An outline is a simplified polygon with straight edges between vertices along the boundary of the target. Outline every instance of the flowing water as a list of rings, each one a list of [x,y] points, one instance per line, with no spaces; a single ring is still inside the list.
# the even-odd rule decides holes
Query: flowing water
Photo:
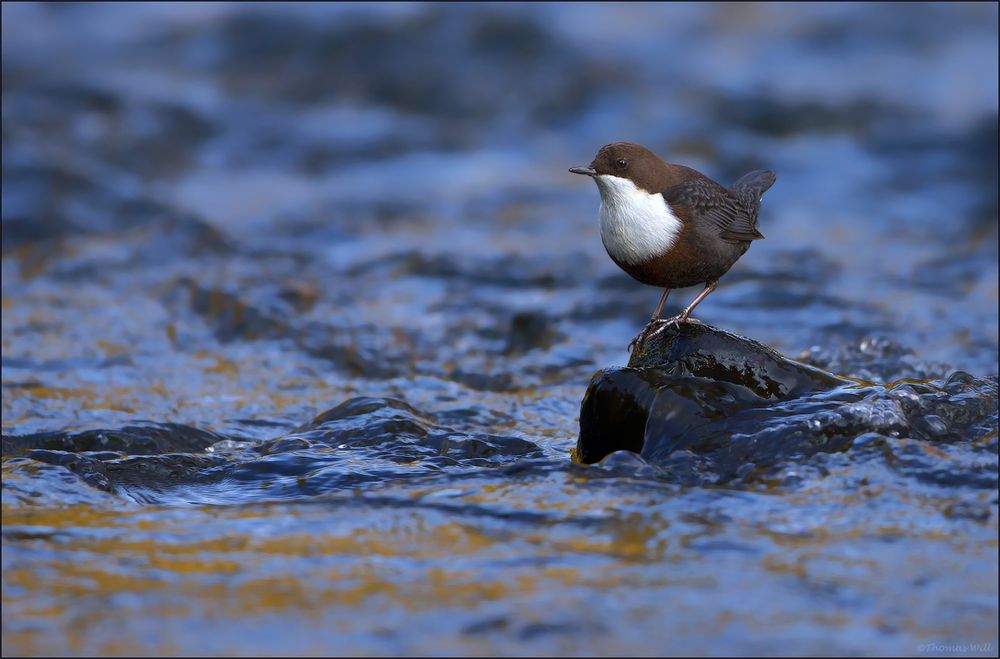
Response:
[[[3,653],[8,654],[887,654],[996,655],[998,594],[997,275],[997,5],[859,5],[35,5],[3,3]],[[595,186],[566,168],[588,163],[602,143],[634,140],[728,184],[749,168],[768,167],[779,177],[763,204],[759,240],[699,309],[700,318],[869,387],[861,393],[782,404],[779,414],[732,417],[720,442],[767,447],[768,469],[665,469],[620,452],[591,467],[571,462],[583,393],[596,370],[628,362],[625,346],[646,321],[660,294],[619,272],[600,246]],[[674,293],[670,313],[697,293]]]

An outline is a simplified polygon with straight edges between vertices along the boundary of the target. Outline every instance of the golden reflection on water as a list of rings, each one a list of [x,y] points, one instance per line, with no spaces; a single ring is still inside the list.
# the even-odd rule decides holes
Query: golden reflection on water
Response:
[[[4,652],[12,655],[55,652],[120,654],[186,652],[193,647],[161,630],[191,628],[195,640],[202,620],[227,626],[256,621],[279,628],[285,624],[340,629],[352,650],[391,652],[391,642],[379,646],[385,631],[431,615],[438,645],[414,645],[418,650],[442,647],[480,654],[503,651],[496,635],[460,631],[478,625],[531,635],[559,612],[570,611],[583,630],[602,624],[601,606],[626,599],[644,634],[654,633],[649,616],[669,601],[680,622],[662,622],[663,634],[712,634],[734,624],[756,624],[762,632],[803,624],[840,627],[887,625],[921,636],[954,632],[954,616],[933,624],[926,611],[906,612],[897,608],[911,592],[905,584],[886,585],[879,577],[896,558],[892,551],[868,552],[859,548],[900,538],[926,543],[927,557],[901,570],[917,579],[943,556],[961,549],[947,569],[961,570],[962,555],[996,556],[996,540],[964,541],[929,523],[917,528],[887,517],[862,523],[851,512],[879,499],[882,492],[868,487],[852,493],[824,491],[823,485],[778,497],[765,493],[754,495],[773,501],[778,522],[791,524],[797,511],[824,498],[838,498],[844,520],[833,514],[791,533],[771,524],[730,518],[742,496],[719,492],[718,510],[672,512],[669,492],[619,489],[603,497],[599,485],[574,472],[535,478],[530,482],[454,483],[445,490],[386,484],[377,500],[358,495],[314,499],[311,503],[184,508],[93,505],[33,506],[23,501],[4,503]],[[650,644],[627,634],[597,640],[586,634],[543,647],[576,651],[627,652]],[[766,619],[755,619],[753,599],[740,594],[748,577],[751,584],[794,595],[788,605],[773,608]],[[875,620],[866,601],[882,601],[895,617]],[[829,593],[851,593],[855,606],[830,605]],[[964,579],[971,592],[981,586],[982,566]],[[246,651],[245,641],[233,635],[227,648]],[[514,521],[517,514],[547,515],[532,522]],[[982,633],[981,621],[968,620],[968,633]],[[501,623],[483,615],[492,610],[504,611]],[[914,494],[908,502],[919,508],[929,504]],[[612,619],[622,624],[624,612],[618,610]]]
[[[13,551],[4,572],[5,621],[17,623],[5,633],[5,653],[30,654],[56,646],[75,653],[93,648],[85,630],[102,625],[100,602],[130,595],[137,598],[138,608],[123,613],[153,617],[188,616],[201,611],[239,620],[264,615],[308,616],[321,611],[346,610],[372,603],[412,612],[428,609],[474,609],[486,602],[525,598],[570,587],[597,591],[622,586],[622,576],[602,569],[594,572],[564,565],[544,565],[522,569],[483,570],[460,563],[498,559],[515,551],[517,545],[537,546],[537,552],[606,554],[625,559],[644,555],[650,531],[623,532],[598,542],[575,536],[553,542],[545,533],[487,533],[472,526],[448,521],[432,524],[423,519],[386,528],[356,528],[346,533],[297,533],[259,534],[259,525],[282,525],[292,509],[282,506],[189,510],[160,521],[154,508],[125,511],[82,505],[58,509],[4,508],[5,548]],[[100,652],[123,653],[127,646],[101,646]],[[67,645],[49,646],[54,629]],[[228,525],[252,523],[249,531],[231,531]],[[408,566],[423,563],[416,579]],[[216,534],[221,522],[228,526]],[[156,650],[169,653],[169,645]]]

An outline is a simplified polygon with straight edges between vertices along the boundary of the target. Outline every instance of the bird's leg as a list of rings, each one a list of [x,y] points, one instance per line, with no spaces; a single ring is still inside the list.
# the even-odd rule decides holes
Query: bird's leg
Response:
[[[634,344],[640,349],[645,341],[660,333],[671,325],[678,326],[682,323],[701,323],[697,320],[689,317],[694,308],[717,287],[718,281],[711,281],[706,283],[705,289],[678,315],[664,320],[654,319],[633,342],[629,347],[631,349]],[[657,327],[653,328],[654,323]]]
[[[651,319],[637,337],[632,340],[628,346],[629,353],[634,349],[640,349],[648,336],[655,332],[656,326],[661,325],[667,321],[660,318],[664,306],[670,292],[669,288],[665,289],[653,314]]]
[[[692,322],[701,322],[689,317],[696,306],[707,297],[710,293],[714,291],[718,284],[718,281],[711,281],[706,283],[705,289],[678,315],[668,320],[668,323],[673,324]]]
[[[659,319],[668,297],[670,290],[669,288],[665,289],[653,314],[650,323],[654,322]]]

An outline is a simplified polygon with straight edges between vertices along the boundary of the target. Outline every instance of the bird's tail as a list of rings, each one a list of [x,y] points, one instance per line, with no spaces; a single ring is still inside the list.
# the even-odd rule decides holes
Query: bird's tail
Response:
[[[755,170],[744,175],[730,188],[731,192],[738,197],[752,203],[755,207],[759,206],[762,195],[774,184],[776,177],[772,171],[768,170]]]

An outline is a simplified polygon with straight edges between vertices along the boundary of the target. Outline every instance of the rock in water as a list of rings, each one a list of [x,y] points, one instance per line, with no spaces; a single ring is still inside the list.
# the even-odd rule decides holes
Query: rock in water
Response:
[[[670,375],[701,377],[740,385],[761,398],[779,400],[822,389],[827,389],[856,382],[790,359],[755,341],[702,323],[687,323],[679,326],[671,326],[648,341],[642,350],[631,355],[628,367],[639,369],[655,369]]]
[[[701,323],[669,328],[648,341],[642,351],[632,355],[628,367],[601,370],[593,377],[582,402],[576,461],[595,464],[619,449],[633,451],[671,477],[684,482],[716,482],[749,477],[783,461],[800,459],[817,453],[847,450],[861,436],[871,432],[883,437],[908,437],[940,442],[945,437],[974,437],[978,428],[988,433],[996,418],[996,384],[957,372],[945,381],[902,381],[885,386],[843,377],[788,358],[755,341]],[[924,420],[941,418],[948,431],[931,428]]]

